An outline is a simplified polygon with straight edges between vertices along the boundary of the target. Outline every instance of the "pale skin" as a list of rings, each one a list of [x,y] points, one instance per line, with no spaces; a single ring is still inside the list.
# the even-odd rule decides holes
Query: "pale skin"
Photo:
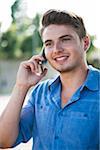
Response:
[[[60,72],[60,77],[62,85],[61,97],[62,101],[62,107],[65,107],[64,106],[73,94],[82,84],[86,78],[87,74],[88,67],[84,58],[85,53],[88,48],[89,44],[89,40],[88,36],[81,40],[76,32],[72,27],[63,25],[50,25],[44,29],[42,36],[43,42],[44,44],[46,57],[49,62],[56,70]],[[36,55],[38,56],[34,56],[29,60],[21,63],[17,74],[16,83],[13,90],[10,100],[6,108],[0,118],[0,147],[6,148],[11,146],[15,141],[17,137],[18,133],[18,126],[19,122],[20,114],[23,104],[26,95],[30,87],[35,85],[46,75],[47,71],[45,68],[43,72],[39,74],[39,61],[41,61],[44,59],[42,56]],[[11,131],[13,130],[14,132]]]
[[[10,100],[6,108],[0,118],[0,147],[5,148],[11,147],[12,145],[15,141],[17,137],[18,133],[18,126],[19,122],[20,114],[23,104],[26,95],[30,87],[35,85],[46,75],[47,69],[45,68],[43,73],[41,73],[39,74],[38,62],[43,60],[45,59],[40,56],[34,56],[29,60],[21,63],[17,74],[16,83],[13,90]],[[12,132],[13,131],[15,132]]]
[[[85,58],[85,53],[89,46],[89,37],[87,36],[80,40],[79,36],[78,35],[72,27],[63,25],[51,25],[46,28],[45,29],[42,36],[43,37],[43,41],[45,46],[45,50],[46,56],[49,62],[54,68],[60,72],[60,77],[62,85],[61,97],[62,99],[62,107],[64,106],[73,94],[82,84],[86,78],[88,70],[87,64]]]

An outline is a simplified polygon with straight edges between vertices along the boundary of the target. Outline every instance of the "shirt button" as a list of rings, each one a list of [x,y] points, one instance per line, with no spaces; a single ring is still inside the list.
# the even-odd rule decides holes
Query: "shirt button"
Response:
[[[56,140],[60,137],[56,135],[55,138]]]
[[[63,113],[59,113],[59,116],[63,116]]]
[[[59,114],[62,116],[63,116],[63,113]]]

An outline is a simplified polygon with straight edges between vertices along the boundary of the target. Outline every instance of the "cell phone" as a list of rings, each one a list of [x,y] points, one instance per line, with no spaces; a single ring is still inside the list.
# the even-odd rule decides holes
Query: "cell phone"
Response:
[[[42,74],[44,70],[44,64],[48,63],[47,62],[46,56],[45,55],[45,51],[44,47],[43,47],[40,53],[41,57],[42,55],[44,59],[43,61],[39,61],[39,70],[40,74]]]
[[[44,47],[43,47],[40,53],[40,55],[44,57],[44,61],[42,61],[42,64],[46,64],[47,62],[46,56],[45,55],[45,51]]]

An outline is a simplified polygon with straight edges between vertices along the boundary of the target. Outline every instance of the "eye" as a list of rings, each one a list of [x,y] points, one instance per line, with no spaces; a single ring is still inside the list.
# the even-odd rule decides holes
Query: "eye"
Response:
[[[64,38],[63,37],[62,42],[66,42],[72,39],[69,38]]]
[[[45,44],[45,47],[51,47],[53,45],[51,44],[53,43],[49,42]]]

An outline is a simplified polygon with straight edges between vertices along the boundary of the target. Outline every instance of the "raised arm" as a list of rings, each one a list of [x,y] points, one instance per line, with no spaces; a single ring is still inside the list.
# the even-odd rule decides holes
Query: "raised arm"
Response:
[[[6,148],[11,147],[16,140],[17,136],[18,136],[19,128],[19,120],[21,111],[23,104],[24,101],[27,93],[30,87],[35,85],[46,75],[47,69],[41,70],[44,71],[40,73],[39,66],[39,62],[43,60],[44,59],[40,56],[33,56],[30,60],[22,62],[19,67],[19,69],[17,74],[16,83],[12,92],[11,97],[7,106],[4,111],[0,117],[0,148]]]

